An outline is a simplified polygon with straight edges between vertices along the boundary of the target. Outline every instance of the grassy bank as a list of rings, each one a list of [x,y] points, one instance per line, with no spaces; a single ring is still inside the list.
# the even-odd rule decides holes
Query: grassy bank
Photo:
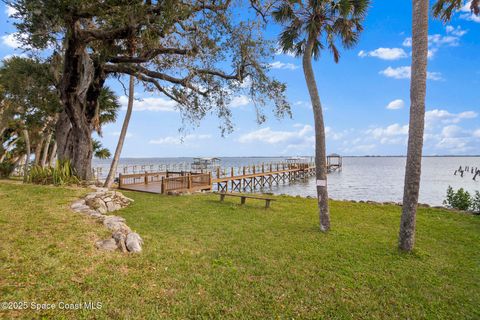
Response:
[[[422,208],[418,217],[417,248],[413,254],[400,254],[396,249],[400,207],[340,202],[332,202],[332,231],[326,235],[319,233],[315,200],[280,196],[270,210],[265,210],[261,202],[252,201],[242,208],[238,199],[228,199],[221,204],[215,195],[201,195],[174,197],[134,193],[125,193],[136,202],[118,213],[145,239],[144,252],[139,255],[99,252],[93,246],[94,240],[108,236],[108,232],[99,224],[84,216],[72,214],[68,204],[86,192],[80,189],[32,186],[0,181],[0,300],[45,303],[81,303],[87,301],[102,302],[102,309],[92,311],[32,310],[0,311],[0,317],[41,318],[75,318],[118,319],[227,318],[238,319],[271,318],[376,319],[480,319],[480,217]]]

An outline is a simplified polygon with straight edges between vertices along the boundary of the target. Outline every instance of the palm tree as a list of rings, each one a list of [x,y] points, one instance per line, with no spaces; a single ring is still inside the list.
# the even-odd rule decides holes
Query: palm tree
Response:
[[[356,44],[363,29],[362,25],[370,0],[284,0],[272,13],[274,20],[285,27],[280,36],[279,43],[284,53],[292,53],[303,58],[303,69],[313,109],[315,126],[315,155],[318,204],[319,208],[320,230],[326,232],[330,227],[330,218],[328,201],[325,129],[321,103],[312,66],[312,57],[316,59],[320,58],[320,51],[327,47],[332,52],[335,63],[339,61],[340,55],[337,45],[338,41],[346,48],[350,48]]]
[[[108,175],[104,184],[104,187],[109,188],[112,186],[115,177],[118,164],[125,139],[127,132],[133,108],[134,94],[134,76],[130,74],[129,81],[129,93],[127,109],[117,145],[110,169]]]
[[[412,55],[411,76],[410,97],[411,101],[408,144],[404,189],[402,212],[399,237],[399,249],[406,251],[411,251],[414,246],[415,236],[416,214],[418,202],[421,173],[421,166],[423,143],[425,116],[425,105],[428,55],[428,28],[429,0],[413,0],[412,41]]]
[[[438,0],[433,7],[433,13],[435,17],[439,18],[445,22],[450,21],[452,15],[455,10],[460,10],[464,5],[464,0]],[[480,15],[480,0],[472,0],[470,3],[470,9],[476,16]]]

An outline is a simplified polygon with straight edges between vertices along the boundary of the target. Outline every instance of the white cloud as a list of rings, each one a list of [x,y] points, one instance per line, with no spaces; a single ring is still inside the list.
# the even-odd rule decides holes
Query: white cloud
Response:
[[[9,54],[5,56],[4,56],[2,60],[6,60],[10,59],[14,57],[26,58],[28,57],[27,55],[22,53],[23,54]]]
[[[408,125],[402,125],[395,123],[384,128],[382,127],[367,130],[367,133],[371,133],[374,138],[380,139],[384,137],[388,137],[402,135],[407,135],[408,133]]]
[[[376,145],[374,144],[356,144],[352,147],[346,148],[343,149],[344,152],[349,153],[354,153],[352,154],[359,153],[368,153],[372,151],[372,150],[376,148]]]
[[[8,17],[12,16],[18,11],[12,7],[8,5],[6,5],[5,8],[5,13],[6,13]]]
[[[452,35],[447,35],[443,36],[439,34],[429,35],[428,38],[428,43],[429,47],[453,46],[459,46],[460,37],[466,34],[468,31],[462,30],[459,26],[458,29],[453,29]],[[408,47],[412,47],[412,38],[407,36],[403,42],[403,46]],[[447,33],[452,29],[447,26]]]
[[[210,139],[212,136],[209,134],[191,134],[183,137],[183,139],[179,136],[169,136],[157,139],[153,139],[149,141],[150,144],[169,145],[180,145],[183,143],[187,145],[189,144],[198,142],[198,141]]]
[[[244,95],[239,95],[241,96],[235,96],[230,103],[231,108],[235,108],[247,105],[251,102],[249,98],[248,97]]]
[[[305,125],[297,131],[277,131],[273,130],[269,127],[264,128],[250,132],[241,136],[238,140],[241,143],[261,142],[269,144],[288,143],[300,143],[305,141],[305,139],[310,140],[314,137],[310,134],[313,130],[312,126],[308,125]]]
[[[111,132],[110,135],[112,136],[119,137],[121,133],[120,131],[115,131],[117,132]],[[132,133],[128,132],[127,132],[125,136],[126,139],[130,138],[134,135]]]
[[[367,52],[363,50],[359,52],[358,56],[362,57],[375,57],[384,60],[396,60],[409,57],[408,56],[408,54],[401,48],[378,48],[378,49],[371,51]]]
[[[386,109],[392,110],[401,109],[405,106],[405,102],[401,99],[397,99],[392,101],[386,106]]]
[[[457,124],[463,120],[476,118],[478,115],[478,113],[474,111],[466,111],[455,114],[450,112],[446,110],[433,109],[426,112],[425,116],[426,126],[428,128],[432,128],[440,123],[441,125],[448,124]]]
[[[411,67],[409,66],[405,66],[394,68],[393,68],[389,66],[389,67],[384,70],[380,71],[379,73],[387,77],[388,77],[396,79],[410,79],[411,75]],[[441,73],[437,72],[427,72],[427,79],[433,80],[436,81],[443,80]]]
[[[17,40],[15,34],[13,33],[11,34],[5,35],[1,37],[2,41],[3,44],[9,47],[14,48],[19,48],[21,47],[21,43]]]
[[[456,28],[450,25],[446,26],[446,32],[449,34],[453,34],[454,36],[461,37],[465,35],[468,31],[461,28],[461,26],[457,26]]]
[[[397,67],[398,68],[393,68],[389,66],[387,69],[380,71],[380,75],[381,74],[387,77],[398,79],[409,79],[411,75],[411,67],[407,66]]]
[[[473,136],[477,138],[480,138],[480,129],[476,129],[478,130],[474,131]]]
[[[133,106],[133,111],[155,111],[172,112],[176,111],[175,107],[177,102],[160,97],[147,97],[149,98],[144,98],[140,100],[135,100]],[[119,97],[119,101],[122,106],[122,108],[124,111],[127,107],[128,101],[128,97],[123,95]]]
[[[447,125],[449,126],[445,126],[442,130],[442,136],[448,138],[455,138],[461,136],[462,130],[462,128],[456,125]]]
[[[295,70],[299,68],[300,67],[296,65],[291,63],[284,63],[279,61],[275,61],[268,66],[273,69],[280,69]]]
[[[472,14],[470,7],[471,7],[471,1],[467,1],[464,6],[459,10],[462,12],[464,12],[464,14],[461,14],[460,17],[461,18],[465,20],[467,20],[475,22],[480,23],[480,16],[476,16],[473,12]]]
[[[408,129],[409,131],[408,125],[401,125],[396,123],[385,127],[379,127],[373,128],[366,130],[366,135],[376,140],[380,141],[381,144],[402,144],[406,143],[406,137],[408,134]]]
[[[463,30],[460,26],[454,27],[450,25],[445,27],[447,35],[435,34],[428,36],[428,45],[429,49],[428,54],[428,58],[432,59],[437,52],[438,52],[439,48],[444,47],[457,47],[460,43],[460,38],[465,35],[469,31]],[[403,42],[403,46],[408,47],[412,47],[412,38],[408,36]]]
[[[342,139],[347,133],[347,131],[339,132],[335,132],[332,128],[327,126],[326,128],[325,126],[325,134],[327,139],[338,140]]]
[[[428,52],[428,59],[432,59],[437,52],[438,52],[438,49],[436,48],[432,48],[434,49],[429,49]]]
[[[407,47],[411,47],[412,45],[412,38],[410,37],[406,37],[408,38],[405,38],[402,44],[403,46]]]

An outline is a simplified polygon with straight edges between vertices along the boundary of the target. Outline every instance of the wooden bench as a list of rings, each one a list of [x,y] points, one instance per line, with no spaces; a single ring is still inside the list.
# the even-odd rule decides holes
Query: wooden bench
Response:
[[[249,198],[249,199],[264,200],[265,202],[265,208],[269,208],[270,206],[271,201],[276,201],[276,199],[249,195],[234,193],[219,193],[220,197],[220,201],[224,201],[225,196],[237,197],[241,198],[241,205],[245,204],[246,199]]]

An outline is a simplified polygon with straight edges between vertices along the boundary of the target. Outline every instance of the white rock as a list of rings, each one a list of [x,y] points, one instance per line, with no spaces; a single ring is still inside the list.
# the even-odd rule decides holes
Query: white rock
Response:
[[[110,239],[102,240],[97,241],[95,244],[96,247],[101,250],[110,251],[114,251],[118,248],[115,239],[111,238]]]
[[[85,200],[78,200],[74,202],[71,205],[71,209],[74,209],[79,208],[83,206],[85,206]]]
[[[128,234],[126,238],[126,246],[129,252],[141,252],[142,250],[141,245],[143,244],[143,240],[142,239],[137,233],[133,232],[132,232]]]
[[[123,232],[121,231],[117,231],[112,234],[112,238],[115,239],[117,246],[122,252],[126,252],[128,251],[126,245],[126,239],[127,235]]]
[[[110,230],[114,232],[121,231],[127,234],[131,231],[129,227],[124,223],[125,219],[115,216],[106,216],[103,222],[104,226],[106,227]]]
[[[112,202],[106,202],[107,209],[110,213],[110,211],[114,211],[116,210],[115,208],[115,204]]]

